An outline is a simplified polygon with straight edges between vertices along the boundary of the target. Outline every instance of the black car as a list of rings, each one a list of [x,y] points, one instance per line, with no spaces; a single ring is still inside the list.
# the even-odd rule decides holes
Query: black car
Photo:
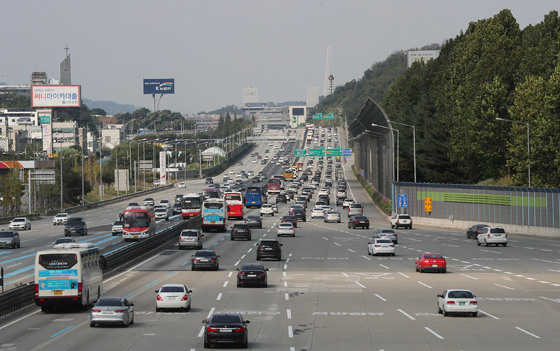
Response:
[[[195,251],[195,254],[191,256],[192,258],[191,270],[194,271],[201,268],[209,268],[218,271],[219,269],[219,255],[217,255],[215,251],[211,250],[206,251],[206,250]]]
[[[248,330],[247,326],[250,322],[249,320],[245,320],[241,314],[237,313],[216,313],[211,316],[209,320],[204,320],[201,322],[207,325],[204,328],[204,348],[210,348],[212,344],[223,343],[230,343],[239,344],[241,348],[248,348]]]
[[[292,223],[295,229],[296,227],[297,229],[297,219],[295,216],[287,215],[282,216],[280,223]]]
[[[139,204],[135,202],[130,202],[132,203],[129,203],[127,207],[133,207],[140,206]]]
[[[306,213],[304,209],[302,208],[294,208],[290,211],[290,215],[295,217],[297,220],[301,220],[304,222],[306,222]]]
[[[206,179],[205,184],[213,184],[213,178],[209,177],[207,178]]]
[[[319,201],[323,201],[327,203],[327,205],[330,205],[330,199],[328,195],[319,195],[318,200]]]
[[[477,239],[478,236],[481,232],[483,227],[489,227],[489,225],[483,224],[477,224],[475,225],[474,225],[467,230],[466,237],[470,239],[470,238]]]
[[[260,176],[256,176],[252,179],[252,183],[260,183],[262,180]]]
[[[348,228],[350,228],[355,229],[359,227],[362,228],[369,229],[369,221],[367,217],[363,216],[351,216],[348,221]]]
[[[72,236],[72,234],[87,235],[87,226],[83,218],[81,217],[69,217],[65,227],[64,232],[65,236]]]
[[[248,215],[245,221],[246,226],[247,225],[251,228],[253,227],[262,229],[262,220],[260,216],[258,215]]]
[[[239,238],[242,239],[251,240],[251,231],[250,227],[246,224],[242,223],[236,223],[231,227],[231,231],[230,238],[232,241]]]
[[[175,203],[172,209],[173,210],[173,214],[178,214],[182,213],[182,207],[181,203]]]
[[[276,239],[261,239],[257,247],[256,257],[257,261],[261,260],[263,258],[271,258],[276,259],[280,261],[281,259],[281,248],[282,244]]]
[[[241,268],[237,268],[237,287],[240,287],[250,285],[259,285],[263,287],[267,287],[267,274],[268,268],[266,268],[261,264],[255,264],[243,264]]]
[[[344,200],[347,198],[343,197],[338,197],[336,200],[336,206],[342,206],[344,202]]]
[[[283,202],[283,203],[287,203],[288,200],[286,194],[284,193],[280,194],[278,194],[276,198],[276,203]]]

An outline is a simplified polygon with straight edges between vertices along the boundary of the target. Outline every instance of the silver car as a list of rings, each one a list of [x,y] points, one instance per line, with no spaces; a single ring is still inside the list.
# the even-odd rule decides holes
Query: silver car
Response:
[[[30,230],[31,228],[31,221],[26,217],[17,217],[19,218],[15,218],[10,222],[9,227],[9,229],[18,230],[16,229],[26,230]]]
[[[160,312],[164,309],[181,309],[186,311],[190,311],[191,307],[191,298],[190,294],[192,291],[187,289],[185,285],[181,284],[164,284],[160,289],[155,291],[158,294],[156,298],[156,312]]]
[[[5,248],[9,247],[13,249],[21,247],[20,246],[20,238],[18,232],[15,230],[1,230],[0,233],[0,248]]]
[[[169,211],[167,208],[159,207],[157,208],[155,208],[155,215],[156,219],[165,219],[167,222],[169,219]]]
[[[179,240],[179,249],[188,248],[195,248],[199,250],[203,248],[203,242],[202,238],[204,235],[197,229],[186,229],[181,232]]]
[[[290,236],[295,237],[295,229],[292,223],[286,222],[282,223],[280,223],[277,229],[277,237],[281,236],[286,235]]]
[[[325,223],[330,222],[334,222],[341,223],[341,216],[339,212],[334,210],[330,210],[332,211],[327,211],[325,212],[324,221]]]
[[[126,298],[116,297],[101,297],[92,308],[90,314],[90,328],[100,324],[111,324],[120,325],[126,327],[134,323],[134,304],[129,302]]]
[[[356,215],[363,215],[363,208],[361,204],[357,203],[353,203],[349,205],[348,210],[348,216],[350,217]]]
[[[398,244],[398,236],[396,232],[392,229],[378,229],[378,231],[373,235],[373,239],[377,238],[382,239],[390,239],[394,244]]]

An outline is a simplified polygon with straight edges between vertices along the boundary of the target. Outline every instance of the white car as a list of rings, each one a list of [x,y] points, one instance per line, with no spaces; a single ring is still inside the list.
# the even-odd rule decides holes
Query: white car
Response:
[[[325,223],[330,222],[334,222],[341,223],[341,216],[339,212],[334,210],[328,210],[327,212],[326,210],[324,217],[324,221]]]
[[[343,203],[343,209],[345,209],[349,207],[349,205],[354,203],[356,202],[352,199],[345,199]]]
[[[166,208],[167,209],[171,208],[171,204],[170,204],[169,200],[163,199],[164,200],[160,200],[159,206],[160,205]]]
[[[507,246],[507,234],[505,230],[501,227],[485,227],[481,229],[480,235],[479,233],[476,240],[478,240],[477,245],[479,246],[483,244],[488,247],[491,244],[498,246],[500,245]]]
[[[330,195],[330,189],[328,188],[323,188],[319,190],[318,194],[319,196],[322,195]]]
[[[389,239],[374,239],[374,241],[372,242],[368,242],[368,255],[386,254],[388,255],[395,256],[395,250],[393,242]]]
[[[233,169],[229,171],[230,174],[234,174],[235,172]]]
[[[19,218],[15,218],[10,222],[9,227],[9,229],[14,230],[20,229],[23,230],[30,230],[31,228],[31,221],[26,217],[17,217]]]
[[[54,217],[53,218],[53,225],[57,225],[64,224],[64,225],[67,223],[69,216],[67,213],[59,213]]]
[[[391,220],[391,228],[395,228],[398,229],[399,227],[403,227],[407,228],[412,229],[412,221],[411,217],[407,214],[396,214]]]
[[[164,309],[181,309],[186,311],[190,311],[192,302],[191,299],[191,295],[192,291],[187,289],[185,285],[181,284],[164,284],[160,289],[155,291],[158,294],[156,298],[156,312],[160,312]]]
[[[438,299],[437,306],[438,304],[438,313],[447,316],[451,313],[469,313],[473,317],[477,317],[478,305],[476,297],[470,290],[462,289],[447,289],[441,295],[437,295]]]
[[[260,211],[260,215],[267,215],[274,216],[274,210],[272,204],[263,204],[261,207]]]
[[[242,173],[236,173],[236,177],[239,178],[243,177],[242,176]]]
[[[271,203],[271,205],[273,209],[274,213],[278,213],[279,209],[278,211],[278,207],[276,203]]]
[[[292,223],[284,222],[285,223],[280,223],[277,229],[277,237],[281,236],[282,235],[288,235],[294,237],[295,237],[295,229]]]
[[[311,218],[324,218],[325,212],[325,208],[321,206],[322,207],[317,207],[312,210],[311,214]]]
[[[169,220],[168,209],[163,207],[159,207],[154,209],[156,219],[164,219],[167,221]]]
[[[338,198],[342,197],[345,198],[347,197],[347,193],[344,191],[337,191],[336,197]]]
[[[178,188],[186,188],[186,184],[182,182],[178,184]]]
[[[253,158],[252,163],[257,163],[257,161],[258,160],[254,159]]]

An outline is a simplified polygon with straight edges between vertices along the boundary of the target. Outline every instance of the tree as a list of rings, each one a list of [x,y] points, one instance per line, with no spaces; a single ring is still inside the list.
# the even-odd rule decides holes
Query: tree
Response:
[[[19,177],[20,174],[18,169],[10,169],[6,175],[2,176],[0,185],[1,201],[0,199],[1,206],[0,211],[3,215],[1,216],[14,216],[20,213],[21,201],[21,192],[23,191],[24,187]]]

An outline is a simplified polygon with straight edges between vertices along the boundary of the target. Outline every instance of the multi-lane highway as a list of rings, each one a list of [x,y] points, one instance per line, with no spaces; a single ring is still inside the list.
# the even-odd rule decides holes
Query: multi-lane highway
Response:
[[[390,227],[387,217],[381,215],[355,180],[347,163],[345,169],[350,188],[349,196],[363,204],[371,225],[369,230],[346,228],[347,215],[342,209],[342,223],[325,223],[319,219],[297,224],[296,237],[281,237],[283,261],[260,261],[269,269],[268,288],[236,288],[236,268],[255,261],[256,242],[261,238],[275,238],[280,216],[263,218],[263,229],[253,229],[253,241],[230,241],[228,233],[205,233],[204,247],[214,249],[220,256],[220,271],[190,271],[191,250],[179,251],[175,243],[163,248],[127,270],[104,279],[104,296],[125,296],[136,305],[135,324],[127,328],[105,327],[89,328],[88,312],[68,310],[44,314],[33,306],[0,320],[0,350],[203,350],[203,319],[216,312],[241,312],[249,321],[249,348],[255,350],[478,350],[559,350],[560,340],[557,330],[560,322],[560,244],[559,240],[510,235],[508,247],[480,247],[463,232],[414,226],[413,230],[401,229],[395,257],[373,257],[367,255],[367,245],[374,228]],[[445,317],[437,313],[436,296],[449,288],[468,288],[476,294],[480,312],[476,318],[460,315]],[[192,310],[188,312],[155,313],[155,292],[163,283],[182,283],[192,290]],[[448,257],[447,274],[415,272],[414,261],[423,252],[436,252]],[[120,207],[116,206],[82,214],[108,225]],[[54,238],[33,231],[53,230],[51,221],[35,226],[28,234],[35,240],[45,240],[44,245]],[[154,195],[156,201],[163,197],[170,199],[185,190],[176,188]],[[261,164],[244,161],[244,169],[260,170]],[[92,234],[101,240],[109,232],[107,227]],[[279,204],[279,214],[286,213],[290,204]],[[203,184],[198,180],[189,183],[189,187],[202,188]],[[262,154],[269,144],[263,142],[256,151]],[[22,251],[14,251],[13,257],[31,249],[22,245]],[[246,214],[257,214],[259,209],[247,209]]]

